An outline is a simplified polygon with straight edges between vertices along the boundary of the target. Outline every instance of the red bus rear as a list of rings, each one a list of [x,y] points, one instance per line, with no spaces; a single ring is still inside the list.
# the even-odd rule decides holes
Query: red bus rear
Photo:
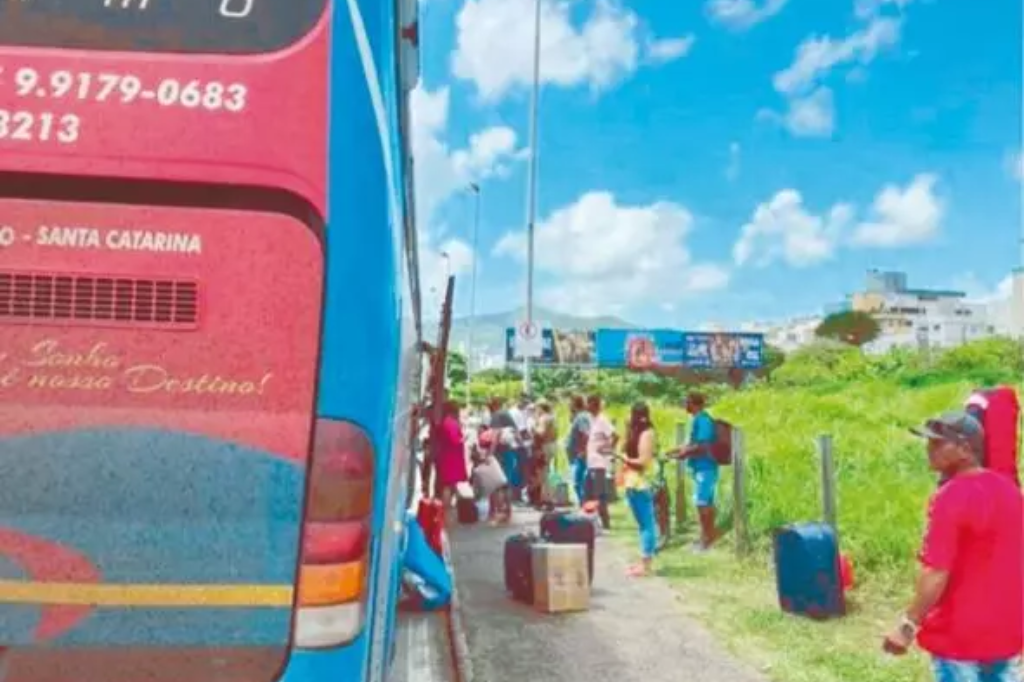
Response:
[[[164,0],[0,0],[0,644],[8,646],[6,682],[81,682],[117,680],[270,680],[279,677],[293,646],[305,646],[295,628],[305,609],[362,599],[366,533],[321,523],[312,567],[301,568],[307,488],[353,472],[325,469],[320,483],[306,481],[313,434],[323,290],[329,9],[327,0],[215,0],[181,3]]]

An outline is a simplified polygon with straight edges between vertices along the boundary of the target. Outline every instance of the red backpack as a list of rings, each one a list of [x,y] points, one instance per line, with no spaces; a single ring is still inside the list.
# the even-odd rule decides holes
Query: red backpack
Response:
[[[984,467],[1006,475],[1020,488],[1020,483],[1017,464],[1019,455],[1020,423],[1020,404],[1016,391],[1007,385],[991,389],[978,389],[973,392],[965,403],[965,410],[979,420],[984,428]]]
[[[715,427],[715,440],[711,448],[711,455],[719,465],[726,466],[732,465],[733,461],[732,444],[732,434],[733,426],[728,422],[718,419],[714,419]]]

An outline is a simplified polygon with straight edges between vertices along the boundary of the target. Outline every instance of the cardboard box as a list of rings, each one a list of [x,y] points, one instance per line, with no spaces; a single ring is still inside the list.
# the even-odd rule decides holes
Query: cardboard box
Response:
[[[537,610],[547,613],[582,611],[589,609],[590,597],[590,588],[588,574],[587,547],[582,544],[559,544],[537,543],[532,548],[532,563],[534,583],[534,605]]]

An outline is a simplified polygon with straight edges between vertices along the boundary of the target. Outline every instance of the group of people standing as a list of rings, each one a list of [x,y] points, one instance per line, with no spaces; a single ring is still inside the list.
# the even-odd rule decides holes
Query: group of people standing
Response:
[[[500,485],[485,485],[489,499],[489,520],[494,524],[509,524],[513,505],[542,506],[547,474],[558,453],[556,418],[551,404],[543,400],[533,403],[524,395],[518,402],[507,408],[501,399],[489,400],[486,414],[466,414],[464,420],[459,403],[448,400],[443,407],[441,424],[428,435],[437,441],[428,451],[433,452],[434,496],[441,499],[446,510],[452,509],[459,486],[469,484],[472,478],[470,468],[491,481],[494,476],[485,476],[493,468],[500,472]],[[429,470],[423,476],[425,486],[424,494],[429,495]]]
[[[928,441],[928,460],[942,480],[931,501],[914,598],[884,640],[885,651],[897,655],[905,654],[916,640],[931,655],[938,682],[1017,682],[1021,679],[1020,648],[1024,639],[1024,525],[1024,504],[1017,479],[986,468],[985,430],[976,416],[963,412],[944,415],[914,432]],[[439,439],[436,466],[438,491],[450,509],[457,486],[471,479],[466,450],[477,472],[490,465],[502,479],[490,494],[492,523],[509,523],[514,505],[544,505],[549,471],[565,469],[558,460],[564,452],[577,505],[598,516],[603,529],[612,527],[608,504],[618,464],[626,500],[639,529],[640,561],[629,569],[630,576],[650,575],[658,543],[654,492],[659,454],[658,435],[647,404],[633,404],[623,439],[613,421],[605,414],[600,396],[570,399],[570,428],[561,446],[552,404],[544,400],[532,404],[527,395],[508,408],[499,398],[489,401],[489,414],[463,424],[457,403],[445,403],[443,423],[434,435]],[[712,451],[719,436],[703,395],[691,392],[684,405],[691,418],[688,444],[663,454],[665,460],[686,460],[691,476],[702,531],[694,549],[703,553],[717,541],[715,502],[720,463]]]
[[[632,406],[620,454],[616,454],[619,438],[614,423],[603,413],[600,396],[591,396],[585,400],[578,396],[571,400],[572,421],[566,447],[569,455],[574,489],[582,505],[594,504],[604,528],[611,528],[608,501],[616,480],[613,463],[618,461],[622,468],[622,486],[625,490],[626,500],[639,529],[641,557],[640,563],[630,568],[630,575],[641,576],[649,574],[658,546],[658,527],[655,510],[655,476],[660,450],[656,428],[648,405],[641,401]],[[715,423],[706,410],[707,401],[701,393],[691,393],[686,400],[686,408],[692,417],[689,444],[661,455],[667,460],[685,460],[694,479],[695,499],[701,522],[701,536],[693,548],[701,553],[710,548],[718,538],[715,514],[715,501],[720,466],[710,451],[717,438]]]
[[[616,470],[621,473],[620,484],[639,529],[641,561],[630,569],[630,575],[648,575],[658,547],[658,528],[655,511],[655,476],[659,452],[657,433],[647,404],[640,402],[632,407],[623,438],[604,410],[601,396],[575,396],[569,400],[570,426],[564,440],[560,439],[553,404],[545,399],[534,402],[525,394],[510,406],[498,397],[488,401],[486,414],[460,414],[460,406],[452,400],[444,405],[442,425],[436,431],[436,493],[451,510],[458,486],[471,481],[471,468],[482,479],[500,478],[500,483],[484,486],[489,502],[488,521],[493,525],[509,524],[515,506],[544,507],[552,502],[552,480],[560,480],[558,473],[567,469],[576,504],[586,512],[596,514],[603,529],[611,529],[609,505],[617,484]],[[702,532],[695,549],[705,551],[717,540],[714,508],[719,466],[709,451],[715,439],[715,424],[707,412],[705,397],[694,392],[686,400],[686,407],[693,417],[688,446],[665,454],[666,459],[687,459],[693,479]]]

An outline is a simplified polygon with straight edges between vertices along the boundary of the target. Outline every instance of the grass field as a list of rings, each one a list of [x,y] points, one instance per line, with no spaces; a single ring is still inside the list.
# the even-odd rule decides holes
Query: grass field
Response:
[[[927,499],[936,482],[928,469],[922,444],[906,430],[941,411],[959,407],[972,385],[958,382],[911,389],[881,379],[823,388],[759,388],[728,394],[710,409],[718,417],[727,419],[744,431],[748,464],[748,515],[752,549],[748,559],[736,559],[730,535],[710,556],[692,556],[680,540],[658,557],[658,572],[678,586],[686,609],[710,626],[736,653],[781,682],[924,682],[930,679],[925,659],[919,655],[895,661],[879,654],[880,638],[910,594]],[[816,623],[785,616],[777,607],[770,553],[771,530],[787,523],[821,519],[820,475],[815,439],[820,434],[833,435],[838,484],[838,518],[843,550],[852,560],[857,579],[850,616],[838,622]],[[680,408],[653,408],[662,446],[672,444],[677,424],[688,419]],[[720,495],[722,522],[728,524],[732,517],[732,477],[723,474]],[[622,541],[635,544],[634,525],[621,506],[616,512],[622,522],[616,532]],[[628,407],[616,406],[608,410],[620,426],[625,423]]]

